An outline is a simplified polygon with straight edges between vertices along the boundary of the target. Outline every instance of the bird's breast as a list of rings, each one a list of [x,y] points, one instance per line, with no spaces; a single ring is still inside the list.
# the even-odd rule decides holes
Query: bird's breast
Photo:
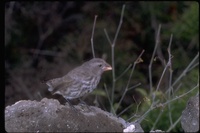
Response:
[[[98,84],[100,80],[100,77],[92,77],[88,78],[88,80],[83,80],[82,83],[83,87],[82,85],[83,88],[87,88],[91,90],[91,91],[96,88],[96,87]]]

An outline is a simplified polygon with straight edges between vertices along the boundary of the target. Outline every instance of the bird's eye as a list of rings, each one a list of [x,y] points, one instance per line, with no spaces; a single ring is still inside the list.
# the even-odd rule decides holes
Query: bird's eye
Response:
[[[100,67],[102,67],[102,64],[97,65]]]

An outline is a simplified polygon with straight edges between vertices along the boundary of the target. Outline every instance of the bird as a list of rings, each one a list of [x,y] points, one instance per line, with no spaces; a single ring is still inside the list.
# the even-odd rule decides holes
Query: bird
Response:
[[[48,91],[50,91],[53,95],[56,94],[62,95],[67,101],[74,99],[79,98],[93,91],[97,86],[101,78],[102,73],[106,71],[112,70],[112,67],[104,60],[100,58],[94,58],[90,60],[85,62],[81,65],[75,68],[68,72],[65,76],[58,78],[52,79],[47,81],[46,84],[49,86]]]

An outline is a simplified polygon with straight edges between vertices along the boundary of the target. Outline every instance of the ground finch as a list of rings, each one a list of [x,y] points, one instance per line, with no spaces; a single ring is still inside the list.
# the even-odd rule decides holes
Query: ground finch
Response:
[[[79,98],[83,96],[88,93],[92,92],[96,87],[98,84],[102,74],[105,71],[110,70],[113,68],[111,66],[102,59],[98,58],[94,58],[82,64],[81,66],[77,67],[69,72],[68,74],[60,78],[58,78],[47,81],[47,83],[46,83],[49,87],[49,89],[48,90],[54,94],[58,94],[63,96],[67,101],[71,99]]]

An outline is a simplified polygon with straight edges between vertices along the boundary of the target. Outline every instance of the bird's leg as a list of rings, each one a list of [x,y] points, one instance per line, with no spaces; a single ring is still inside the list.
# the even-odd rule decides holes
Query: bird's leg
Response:
[[[78,98],[81,104],[88,105],[80,98]]]
[[[80,98],[78,98],[81,104],[86,105],[84,106],[88,108],[87,109],[91,111],[89,107],[89,105],[88,105]]]
[[[73,110],[77,112],[78,110],[73,106],[69,100],[70,99],[66,99],[67,103],[66,101],[66,105],[68,103]]]

